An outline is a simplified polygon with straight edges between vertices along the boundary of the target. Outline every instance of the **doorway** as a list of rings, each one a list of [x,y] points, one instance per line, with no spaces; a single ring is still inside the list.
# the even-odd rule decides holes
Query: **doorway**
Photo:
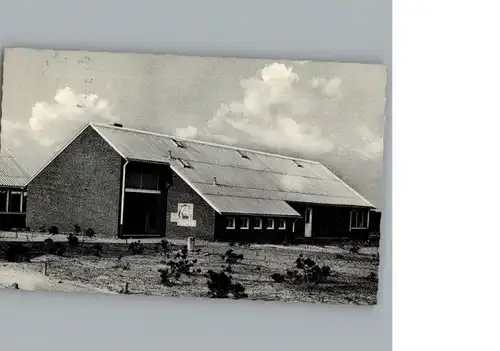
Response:
[[[160,236],[165,233],[166,207],[163,203],[163,195],[155,193],[131,192],[126,192],[124,202],[124,211],[123,234],[131,236]]]

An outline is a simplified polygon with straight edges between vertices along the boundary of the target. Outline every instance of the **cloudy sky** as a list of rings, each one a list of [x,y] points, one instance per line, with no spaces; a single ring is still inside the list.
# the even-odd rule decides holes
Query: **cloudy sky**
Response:
[[[87,122],[119,122],[130,128],[135,128],[312,159],[322,162],[378,207],[382,205],[381,175],[382,171],[386,70],[384,66],[350,63],[336,63],[207,58],[166,55],[154,55],[18,49],[10,49],[4,53],[1,145],[8,148],[29,171],[35,172]]]

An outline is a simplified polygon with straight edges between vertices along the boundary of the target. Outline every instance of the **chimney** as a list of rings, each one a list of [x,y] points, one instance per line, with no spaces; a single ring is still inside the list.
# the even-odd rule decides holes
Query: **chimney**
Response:
[[[169,154],[169,158],[172,159],[173,157],[172,156],[172,152],[170,149],[168,152]]]
[[[113,123],[112,125],[115,127],[121,127],[119,128],[123,127],[123,124],[119,123]]]
[[[217,178],[215,177],[213,177],[213,185],[218,185],[217,180]]]

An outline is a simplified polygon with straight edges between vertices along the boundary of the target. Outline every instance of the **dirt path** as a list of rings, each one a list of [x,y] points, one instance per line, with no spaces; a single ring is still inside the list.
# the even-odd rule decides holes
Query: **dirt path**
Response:
[[[63,281],[44,275],[33,267],[33,268],[23,264],[15,263],[17,264],[0,263],[0,288],[7,288],[12,286],[16,282],[21,290],[36,291],[49,291],[72,292],[89,292],[116,293],[111,291],[97,288],[83,283],[67,280]]]

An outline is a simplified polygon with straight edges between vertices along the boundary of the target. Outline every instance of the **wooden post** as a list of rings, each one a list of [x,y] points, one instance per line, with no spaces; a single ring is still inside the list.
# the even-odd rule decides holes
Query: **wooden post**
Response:
[[[48,276],[48,261],[45,261],[44,264],[44,275],[47,276]]]
[[[123,288],[122,287],[122,291],[124,294],[128,294],[129,292],[129,283],[127,282],[125,282]]]

